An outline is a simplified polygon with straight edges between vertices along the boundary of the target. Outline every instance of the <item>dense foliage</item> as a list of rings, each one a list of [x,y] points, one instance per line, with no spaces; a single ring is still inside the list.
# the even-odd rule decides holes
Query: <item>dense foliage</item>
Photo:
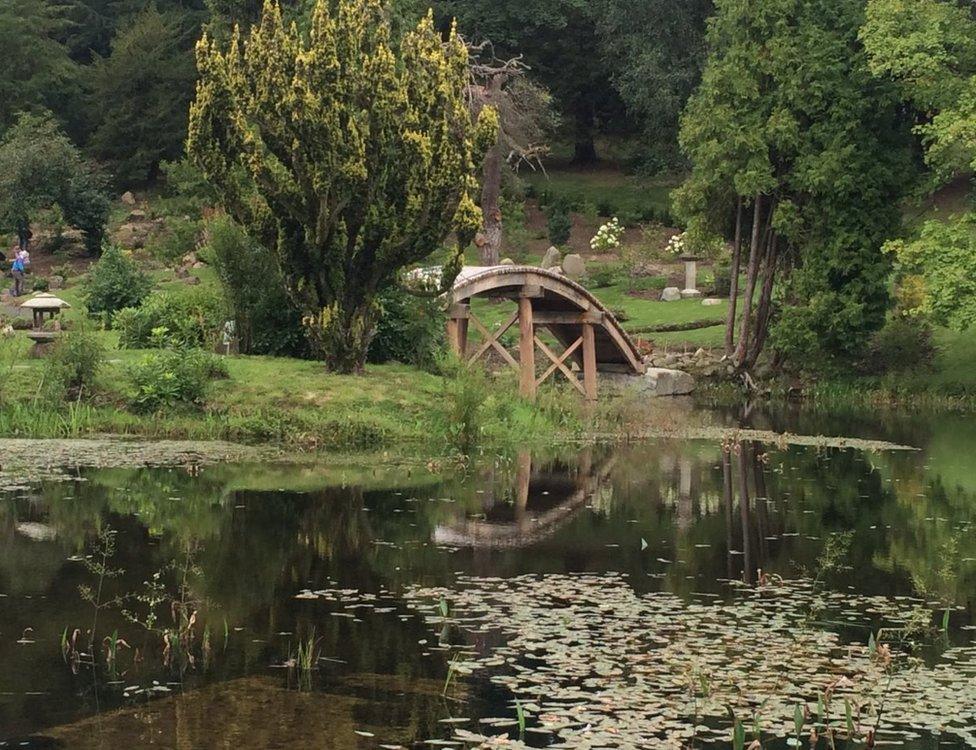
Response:
[[[893,81],[916,116],[916,132],[929,169],[929,190],[933,190],[961,176],[970,181],[976,162],[976,25],[970,8],[943,0],[914,0],[911,4],[894,0],[868,0],[866,23],[860,33],[869,55],[870,67],[880,78]],[[907,240],[888,244],[898,260],[902,286],[920,285],[915,312],[930,315],[934,321],[960,330],[976,324],[976,283],[976,215],[971,211],[924,221]]]
[[[304,357],[308,354],[308,345],[302,326],[301,313],[289,299],[280,269],[266,250],[226,215],[219,215],[208,223],[206,231],[207,240],[205,251],[218,276],[234,320],[241,353]]]
[[[678,203],[694,237],[735,228],[734,279],[741,265],[746,269],[745,307],[734,355],[738,366],[750,369],[771,337],[778,351],[798,364],[857,355],[865,338],[882,325],[886,311],[889,264],[880,247],[899,224],[898,198],[911,179],[907,132],[892,87],[874,79],[857,36],[864,16],[861,0],[777,0],[765,3],[762,14],[742,0],[718,1],[709,32],[710,53],[701,84],[684,113],[681,138],[694,170],[678,194]],[[731,351],[734,311],[730,312],[728,342]]]
[[[176,351],[168,350],[151,353],[130,368],[128,373],[133,392],[130,401],[130,405],[136,412],[153,413],[178,408],[184,408],[201,404],[211,381],[227,377],[228,373],[224,362],[214,354],[196,349]]]
[[[187,287],[158,290],[147,296],[139,307],[123,309],[114,315],[114,326],[119,332],[119,347],[132,349],[153,348],[214,348],[218,343],[228,315],[226,303],[220,294],[211,289],[200,287]]]
[[[87,249],[94,254],[100,249],[108,212],[108,204],[101,175],[81,154],[49,115],[21,114],[0,142],[0,231],[16,232],[23,241],[31,236],[31,221],[41,209],[57,207],[66,224],[83,230]]]
[[[105,359],[104,345],[98,336],[88,331],[71,331],[63,334],[56,343],[50,356],[45,360],[44,379],[51,398],[80,398],[86,390],[91,391]]]

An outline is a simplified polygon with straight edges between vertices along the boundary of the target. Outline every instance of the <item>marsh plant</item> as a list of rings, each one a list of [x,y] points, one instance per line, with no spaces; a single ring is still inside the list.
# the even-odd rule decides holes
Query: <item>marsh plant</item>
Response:
[[[94,648],[97,638],[99,617],[102,611],[118,605],[121,600],[119,596],[106,598],[105,593],[105,585],[109,580],[117,578],[123,574],[125,570],[113,566],[112,561],[116,553],[116,541],[117,531],[106,525],[100,531],[89,553],[82,558],[83,565],[95,580],[92,584],[83,584],[79,586],[79,592],[83,600],[92,606],[92,620],[88,635],[88,643],[89,655],[94,659]]]
[[[311,691],[311,680],[313,671],[317,669],[320,654],[319,645],[321,638],[317,637],[315,627],[310,627],[305,634],[297,639],[295,650],[286,663],[289,669],[289,675],[295,675],[299,691]]]
[[[144,628],[148,633],[158,636],[161,642],[163,663],[181,673],[197,665],[198,651],[205,663],[209,661],[212,645],[208,634],[205,630],[202,639],[198,637],[199,613],[205,603],[194,594],[194,586],[203,574],[196,560],[200,548],[191,541],[186,546],[183,555],[155,572],[143,585],[141,590],[128,595],[127,599],[136,604],[122,610],[122,614],[131,622]],[[176,581],[174,586],[168,581]]]

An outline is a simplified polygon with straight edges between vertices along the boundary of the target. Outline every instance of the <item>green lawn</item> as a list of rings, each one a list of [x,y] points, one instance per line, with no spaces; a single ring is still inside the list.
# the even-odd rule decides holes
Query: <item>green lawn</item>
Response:
[[[599,169],[585,170],[569,168],[549,169],[547,174],[536,172],[523,176],[526,182],[539,192],[546,191],[566,198],[573,204],[588,204],[596,208],[607,203],[615,215],[638,217],[643,216],[649,206],[660,212],[670,208],[670,192],[678,181],[669,177],[643,177],[628,175],[613,169]]]

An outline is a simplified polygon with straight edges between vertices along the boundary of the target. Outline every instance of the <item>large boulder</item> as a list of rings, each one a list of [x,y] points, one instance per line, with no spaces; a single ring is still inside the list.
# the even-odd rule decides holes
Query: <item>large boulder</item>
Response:
[[[695,389],[695,381],[693,376],[686,372],[680,370],[652,367],[640,376],[616,373],[600,373],[600,384],[608,386],[611,390],[626,391],[652,398],[690,395]]]
[[[560,268],[562,261],[562,253],[555,247],[550,247],[546,252],[540,265],[541,268],[546,269]]]
[[[665,302],[672,302],[682,300],[681,290],[676,287],[669,287],[662,290],[661,300]]]
[[[565,275],[570,279],[577,280],[583,277],[585,273],[585,264],[581,255],[577,254],[568,254],[563,259],[561,267]]]
[[[131,191],[127,191],[121,195],[121,202],[126,205],[131,206],[136,205],[136,199],[134,195]]]
[[[500,266],[516,266],[515,261],[507,257],[500,260],[499,263]]]
[[[722,299],[712,298],[706,298],[702,300],[702,306],[718,306],[722,305],[723,301]]]
[[[701,291],[696,289],[692,289],[688,288],[680,291],[681,298],[686,299],[691,299],[700,298],[703,296]]]

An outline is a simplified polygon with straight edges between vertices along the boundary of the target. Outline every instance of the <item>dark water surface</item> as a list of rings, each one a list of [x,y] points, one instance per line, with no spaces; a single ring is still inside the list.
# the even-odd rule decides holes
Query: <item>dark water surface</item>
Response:
[[[857,417],[786,412],[746,414],[745,426],[886,439],[922,448],[917,452],[876,452],[663,440],[622,447],[490,460],[477,469],[275,466],[85,471],[73,482],[47,484],[0,498],[0,746],[104,748],[126,747],[371,748],[451,739],[457,731],[518,737],[517,715],[525,711],[528,746],[675,747],[726,741],[732,736],[725,704],[759,729],[767,746],[785,747],[800,700],[816,715],[817,701],[835,690],[860,713],[859,741],[844,745],[844,701],[828,706],[837,746],[863,747],[864,732],[877,724],[881,740],[912,748],[971,747],[976,693],[976,525],[976,423],[958,417]],[[894,664],[867,645],[881,627]],[[110,555],[99,557],[99,534],[115,541]],[[312,643],[311,670],[302,669],[302,651]],[[816,718],[804,716],[804,747]],[[96,610],[83,591],[109,604]]]

